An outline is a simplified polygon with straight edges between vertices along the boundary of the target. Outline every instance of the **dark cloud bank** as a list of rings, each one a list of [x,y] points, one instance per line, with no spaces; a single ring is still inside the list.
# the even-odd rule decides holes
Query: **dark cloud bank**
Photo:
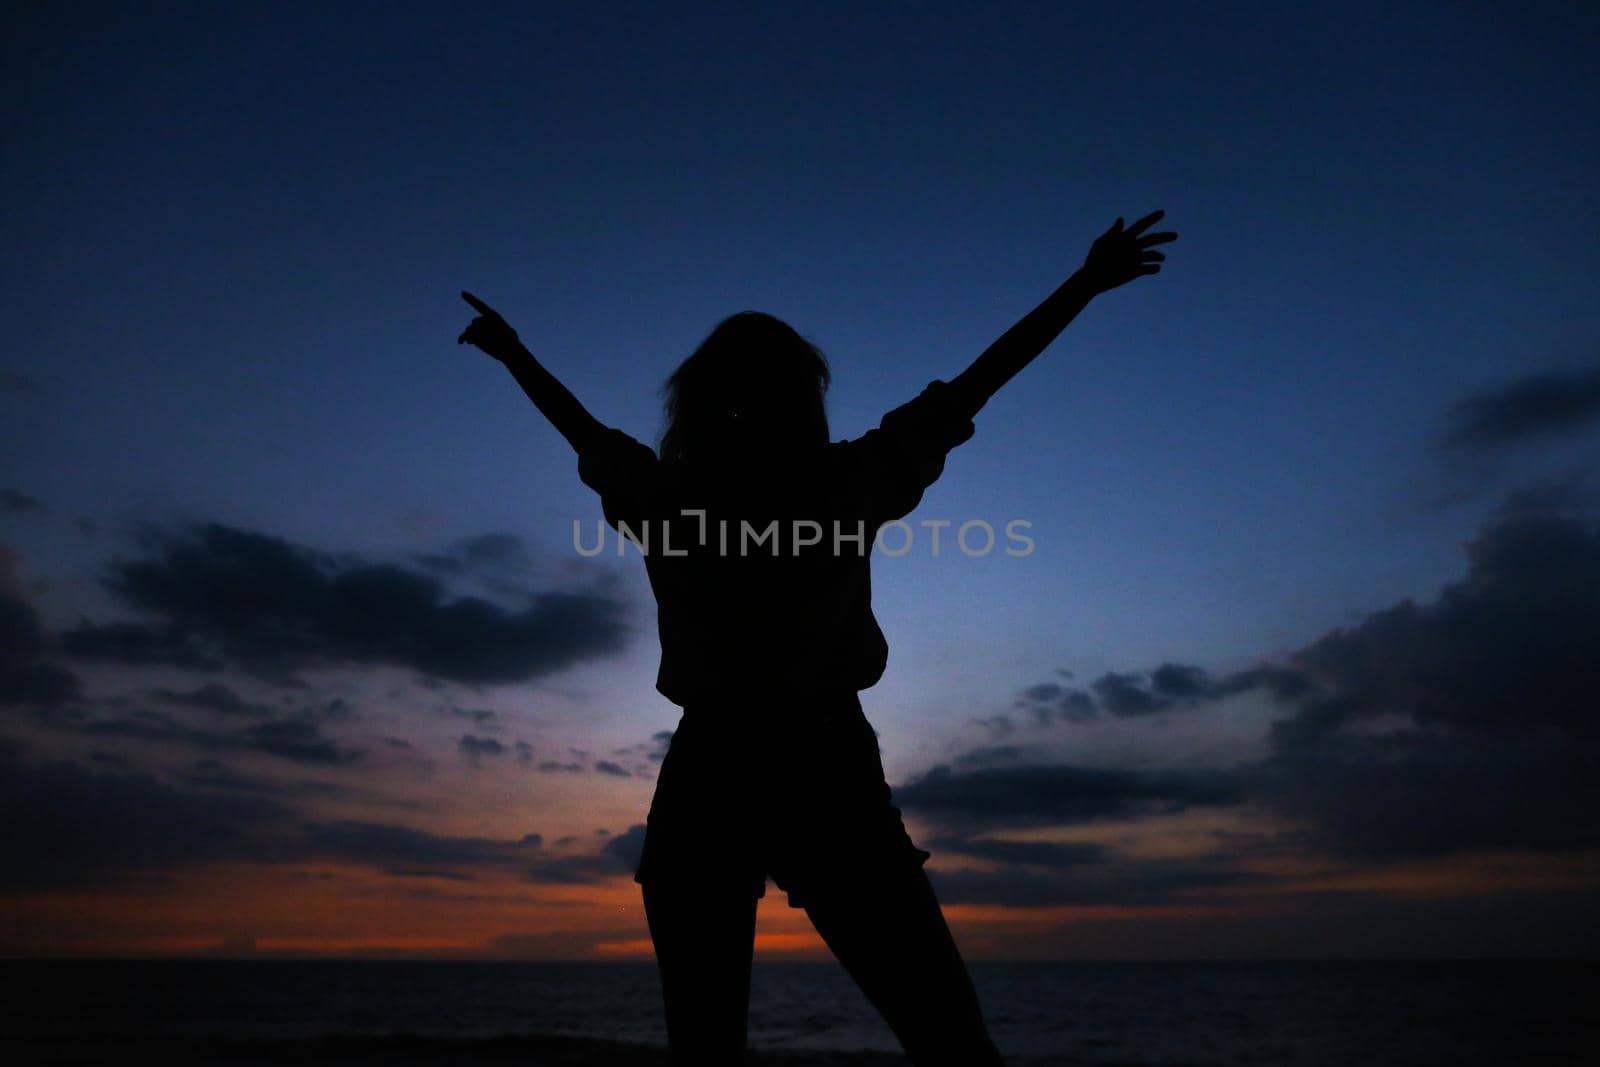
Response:
[[[1563,435],[1600,420],[1600,367],[1575,371],[1543,373],[1525,377],[1467,398],[1453,407],[1443,443],[1448,448],[1481,449],[1496,448],[1528,440]]]
[[[420,570],[316,551],[273,536],[205,523],[174,533],[146,532],[142,556],[110,562],[103,568],[102,584],[144,620],[106,623],[84,620],[59,635],[47,633],[35,608],[22,598],[11,553],[0,561],[0,707],[19,709],[52,726],[94,737],[186,746],[211,753],[256,753],[296,762],[333,765],[356,762],[366,750],[330,734],[327,724],[355,716],[342,700],[290,708],[245,698],[223,681],[148,690],[133,707],[128,696],[88,699],[70,663],[174,667],[206,674],[228,670],[304,694],[310,687],[295,674],[316,667],[389,665],[410,668],[426,682],[515,683],[621,650],[629,636],[624,603],[603,593],[543,591],[514,587],[503,577],[507,567],[527,563],[522,543],[505,534],[468,539],[449,552],[419,557]],[[525,606],[511,609],[475,596],[453,597],[432,573],[495,578],[501,590]],[[512,750],[525,764],[533,759],[529,746],[468,735],[459,748],[474,760]]]
[[[470,539],[451,552],[418,557],[414,568],[319,552],[278,537],[207,523],[172,533],[147,533],[139,556],[107,564],[101,581],[140,622],[82,622],[60,634],[49,634],[15,578],[15,556],[0,545],[0,711],[93,741],[155,743],[170,756],[185,749],[200,754],[185,772],[145,773],[119,751],[97,753],[96,766],[26,756],[23,745],[0,735],[0,889],[41,889],[158,880],[182,868],[223,859],[291,864],[319,860],[355,863],[405,875],[466,881],[497,870],[536,882],[579,883],[631,872],[643,827],[606,838],[598,848],[546,847],[537,833],[510,841],[442,836],[391,823],[307,821],[303,804],[341,786],[242,775],[221,761],[231,755],[264,755],[308,769],[356,763],[367,751],[331,733],[329,727],[359,717],[344,699],[318,700],[295,673],[316,667],[389,665],[410,668],[428,682],[493,683],[524,681],[621,650],[629,637],[624,603],[601,592],[538,591],[517,584],[511,576],[527,561],[520,542],[506,534]],[[284,687],[277,702],[247,698],[221,680],[106,697],[87,697],[73,661],[235,672]],[[466,734],[457,745],[472,760],[510,756],[531,765],[535,754],[527,743]],[[489,584],[518,607],[450,593],[437,575]],[[593,764],[595,773],[617,773],[616,765]],[[492,726],[492,714],[473,719]]]
[[[1058,765],[1027,765],[1023,748],[1011,744],[932,770],[894,790],[902,808],[948,830],[945,851],[1008,863],[999,873],[968,869],[939,879],[953,900],[1063,902],[1097,897],[1104,885],[1096,864],[1115,864],[1115,856],[1085,851],[1012,853],[973,835],[984,831],[1134,818],[1197,809],[1254,806],[1300,827],[1289,839],[1219,840],[1216,853],[1144,884],[1146,889],[1244,879],[1238,862],[1265,848],[1292,846],[1339,860],[1386,861],[1499,849],[1549,853],[1600,847],[1600,526],[1587,518],[1518,506],[1501,509],[1467,549],[1469,572],[1427,604],[1407,600],[1371,614],[1357,626],[1332,631],[1275,664],[1216,678],[1199,668],[1169,663],[1148,674],[1109,674],[1081,689],[1048,682],[1024,691],[1018,703],[1040,724],[1079,723],[1104,715],[1202,714],[1228,696],[1259,691],[1286,711],[1272,726],[1268,758],[1226,769],[1154,773]]]
[[[289,864],[323,861],[372,867],[399,876],[471,881],[491,873],[509,873],[533,883],[583,884],[633,872],[642,843],[643,825],[602,838],[598,847],[549,849],[536,832],[508,840],[435,834],[391,822],[307,820],[297,813],[281,786],[233,776],[214,763],[198,764],[194,773],[175,783],[138,771],[92,769],[64,761],[30,762],[16,742],[0,742],[0,891],[150,883],[193,865],[228,860]]]
[[[105,587],[148,621],[99,623],[86,620],[59,636],[61,650],[80,659],[213,670],[229,667],[278,683],[291,683],[297,670],[337,665],[389,665],[409,668],[430,679],[474,684],[518,682],[555,673],[578,662],[619,652],[629,636],[624,603],[602,593],[518,590],[521,607],[509,608],[476,596],[453,597],[432,571],[446,571],[451,557],[428,557],[428,571],[321,552],[272,536],[213,523],[193,526],[176,534],[150,533],[144,557],[109,563],[102,578]],[[455,569],[471,568],[486,551],[476,540],[466,545]],[[506,550],[498,542],[490,557],[498,561]]]

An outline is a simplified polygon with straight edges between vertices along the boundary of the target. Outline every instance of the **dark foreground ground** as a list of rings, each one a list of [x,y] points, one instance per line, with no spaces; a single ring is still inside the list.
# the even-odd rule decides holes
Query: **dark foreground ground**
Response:
[[[146,1063],[170,1067],[198,1067],[202,1065],[317,1065],[321,1067],[449,1067],[516,1063],[522,1067],[668,1067],[665,1048],[558,1036],[531,1036],[478,1039],[387,1037],[357,1037],[263,1041],[156,1042],[152,1041],[60,1042],[7,1043],[7,1057],[10,1063],[32,1065],[85,1065]],[[901,1055],[884,1053],[752,1052],[747,1061],[750,1067],[903,1067],[908,1061]]]

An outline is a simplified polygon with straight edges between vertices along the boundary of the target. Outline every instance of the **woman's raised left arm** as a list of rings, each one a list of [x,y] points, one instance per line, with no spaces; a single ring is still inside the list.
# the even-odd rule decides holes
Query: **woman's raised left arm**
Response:
[[[1159,220],[1165,212],[1157,210],[1125,228],[1121,217],[1093,243],[1082,267],[1061,284],[1050,296],[1002,335],[967,368],[950,381],[967,416],[973,415],[1011,378],[1046,349],[1095,296],[1144,275],[1157,273],[1165,256],[1150,246],[1175,240],[1176,232],[1142,233],[1145,228]]]

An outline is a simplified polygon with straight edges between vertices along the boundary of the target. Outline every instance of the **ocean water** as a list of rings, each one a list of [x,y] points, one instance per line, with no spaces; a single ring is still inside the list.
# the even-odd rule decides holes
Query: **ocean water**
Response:
[[[1012,1063],[1187,1067],[1274,1064],[1338,1067],[1394,1065],[1587,1064],[1600,1061],[1600,965],[1592,962],[1440,962],[1300,962],[973,964],[971,970],[996,1042]],[[654,964],[218,961],[16,961],[0,963],[8,992],[0,1004],[7,1044],[26,1049],[121,1048],[223,1039],[293,1047],[312,1039],[449,1039],[457,1050],[482,1042],[548,1035],[655,1046],[665,1043]],[[757,963],[751,996],[750,1047],[756,1051],[825,1054],[898,1051],[893,1036],[840,967],[827,963]],[[49,1062],[97,1062],[63,1055]]]

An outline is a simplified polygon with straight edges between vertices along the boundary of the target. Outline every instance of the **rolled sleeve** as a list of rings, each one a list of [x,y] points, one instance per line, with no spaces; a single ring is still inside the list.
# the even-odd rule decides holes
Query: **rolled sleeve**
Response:
[[[958,389],[937,378],[912,400],[884,414],[878,427],[845,444],[850,489],[857,511],[877,524],[901,517],[917,507],[924,491],[942,475],[948,452],[973,437],[975,428],[969,407],[963,402]]]
[[[645,520],[653,515],[660,461],[653,449],[618,429],[608,426],[579,452],[578,471],[581,480],[600,495],[604,517],[614,527],[624,522],[637,531]]]

